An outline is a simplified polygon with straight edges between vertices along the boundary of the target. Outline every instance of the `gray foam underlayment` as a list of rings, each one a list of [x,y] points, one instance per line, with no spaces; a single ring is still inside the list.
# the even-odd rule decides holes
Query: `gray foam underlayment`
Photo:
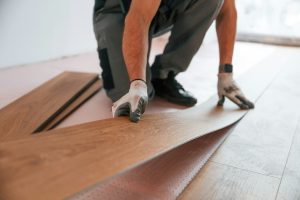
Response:
[[[92,200],[105,199],[109,200],[122,199],[176,199],[188,185],[226,138],[236,122],[240,120],[247,112],[235,119],[226,128],[222,127],[217,131],[200,137],[192,141],[188,141],[184,144],[171,150],[166,153],[132,169],[116,175],[91,187],[85,189],[69,198],[73,200]],[[256,66],[240,78],[239,82],[250,98],[257,101],[275,78],[279,72],[281,67],[286,60],[279,60],[273,61],[269,59],[262,62]],[[215,96],[207,101],[217,101],[217,97]],[[208,104],[203,103],[200,107]],[[229,100],[225,103],[230,104]]]

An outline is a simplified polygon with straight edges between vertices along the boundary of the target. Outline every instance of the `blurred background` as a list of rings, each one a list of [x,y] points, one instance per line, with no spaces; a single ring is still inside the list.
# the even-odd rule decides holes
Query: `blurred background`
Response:
[[[96,43],[93,32],[92,21],[92,15],[94,0],[55,0],[49,1],[27,0],[0,0],[0,68],[32,63],[95,51],[96,49]],[[299,38],[300,36],[300,0],[243,0],[236,2],[239,16],[238,21],[238,40],[256,42],[265,42],[284,45],[300,46]],[[214,26],[212,26],[205,39],[206,43],[216,39],[215,35]]]

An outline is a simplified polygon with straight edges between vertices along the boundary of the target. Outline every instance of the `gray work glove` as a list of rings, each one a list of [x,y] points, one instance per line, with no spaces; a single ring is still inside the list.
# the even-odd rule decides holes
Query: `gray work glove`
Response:
[[[135,80],[131,82],[129,92],[122,97],[117,101],[113,103],[112,110],[113,117],[128,115],[129,115],[130,120],[133,122],[137,122],[140,120],[141,116],[144,112],[148,101],[147,86],[145,82],[141,80]]]
[[[225,73],[219,73],[218,76],[218,94],[219,98],[218,105],[221,106],[224,104],[225,98],[226,97],[236,104],[242,109],[252,109],[254,108],[254,104],[245,97],[245,96],[237,84],[233,79],[233,77],[232,73],[227,73],[223,72]]]

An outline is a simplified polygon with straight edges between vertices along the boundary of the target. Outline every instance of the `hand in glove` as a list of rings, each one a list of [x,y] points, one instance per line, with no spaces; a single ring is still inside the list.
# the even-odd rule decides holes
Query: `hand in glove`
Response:
[[[226,97],[236,104],[242,109],[252,109],[254,108],[254,104],[247,99],[241,90],[233,79],[233,77],[232,73],[229,73],[223,72],[218,74],[218,94],[219,98],[218,105],[223,105]]]
[[[130,120],[134,122],[138,122],[140,120],[141,116],[144,112],[148,101],[147,86],[145,82],[141,80],[135,80],[131,82],[129,92],[113,104],[112,109],[113,117],[121,116],[125,115],[129,115]]]

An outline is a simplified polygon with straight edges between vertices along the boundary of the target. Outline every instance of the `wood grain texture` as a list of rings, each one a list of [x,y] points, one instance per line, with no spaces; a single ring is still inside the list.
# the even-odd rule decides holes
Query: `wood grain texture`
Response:
[[[226,199],[235,200],[274,200],[276,196],[276,192],[280,181],[280,179],[259,174],[228,166],[212,162],[208,162],[205,166],[197,175],[191,183],[180,196],[178,199],[181,200],[222,200]]]
[[[49,122],[45,128],[43,128],[43,131],[49,130],[54,128],[59,124],[67,117],[75,111],[75,110],[89,99],[101,89],[102,85],[102,81],[100,79],[95,82],[88,88],[74,101],[69,105],[59,114],[53,120]]]
[[[299,120],[297,130],[296,130],[293,142],[284,172],[279,189],[277,197],[278,200],[299,200],[300,198],[300,127]]]
[[[70,72],[65,72],[48,81],[39,87],[18,99],[0,110],[0,141],[4,141],[23,137],[37,131],[42,130],[44,126],[56,116],[88,87],[98,79],[97,74]]]
[[[212,162],[207,165],[204,170],[199,173],[185,190],[180,199],[275,199],[277,191],[289,152],[299,115],[295,109],[295,106],[300,99],[300,91],[296,89],[300,83],[298,78],[300,74],[297,64],[297,56],[296,52],[289,52],[288,58],[285,62],[284,68],[256,104],[256,109],[243,118],[222,146],[211,159]],[[287,185],[283,186],[282,191],[286,197],[291,197],[297,195],[298,185],[293,181],[297,180],[297,175],[290,179],[290,175],[287,175],[286,180]],[[296,156],[291,159],[291,168],[295,169],[297,165]],[[289,183],[295,187],[288,187]],[[289,199],[298,199],[296,198],[286,198]],[[292,189],[288,191],[287,187]],[[216,169],[215,165],[219,166]],[[217,174],[222,171],[222,174]]]
[[[295,107],[300,101],[300,92],[299,88],[300,80],[300,70],[298,64],[300,60],[299,56],[290,52],[290,55],[285,63],[284,68],[273,83],[257,103],[255,110],[247,115],[238,125],[235,130],[226,141],[219,151],[213,156],[212,161],[259,173],[280,178],[282,175],[297,124],[299,113]]]
[[[111,200],[124,200],[141,199],[145,200],[158,199],[176,199],[197,173],[203,166],[209,158],[222,143],[233,128],[233,126],[228,127],[206,135],[194,140],[156,158],[146,163],[120,175],[103,182],[73,196],[70,200],[100,199]]]
[[[32,137],[16,141],[12,141],[0,144],[0,154],[4,156],[0,157],[0,178],[3,182],[0,192],[2,198],[17,199],[56,199],[64,198],[106,179],[111,176],[124,172],[135,167],[185,143],[206,134],[225,127],[235,122],[248,112],[240,109],[228,101],[224,107],[216,107],[216,96],[199,107],[179,112],[158,114],[144,116],[139,124],[129,123],[128,118],[109,119],[51,131],[47,133],[33,135]],[[257,67],[249,72],[240,82],[250,98],[254,100],[264,91],[278,71],[279,65]],[[251,81],[255,76],[256,82]]]

